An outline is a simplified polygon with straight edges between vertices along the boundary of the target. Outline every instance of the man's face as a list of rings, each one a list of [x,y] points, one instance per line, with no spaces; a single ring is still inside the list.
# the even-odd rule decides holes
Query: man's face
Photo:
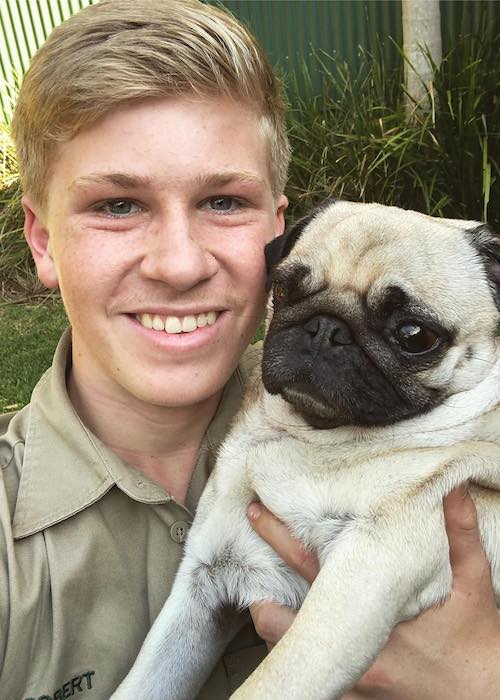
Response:
[[[134,400],[164,406],[189,406],[216,394],[234,369],[264,310],[264,244],[283,231],[284,196],[276,204],[271,194],[267,148],[259,130],[258,118],[248,109],[224,98],[190,99],[184,97],[141,102],[121,107],[58,148],[51,173],[47,208],[42,221],[36,214],[27,227],[28,240],[33,227],[49,232],[50,245],[38,261],[39,275],[48,286],[59,285],[73,330],[73,376],[76,383],[120,401]]]

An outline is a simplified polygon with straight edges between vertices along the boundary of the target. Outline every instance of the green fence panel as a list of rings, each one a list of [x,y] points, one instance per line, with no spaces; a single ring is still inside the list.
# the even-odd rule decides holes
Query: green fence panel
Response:
[[[260,41],[272,62],[279,65],[287,72],[295,71],[302,61],[307,61],[312,49],[334,54],[355,65],[360,45],[367,50],[373,50],[378,40],[382,43],[386,59],[394,61],[397,54],[390,39],[401,40],[401,3],[397,0],[294,0],[280,0],[257,2],[250,0],[226,0],[223,4],[248,25]]]
[[[3,113],[4,120],[9,120],[12,112],[17,86],[29,63],[30,59],[43,42],[52,29],[77,11],[92,3],[92,0],[0,0],[0,117]]]
[[[245,22],[258,38],[274,65],[278,65],[287,73],[298,71],[303,60],[307,63],[312,50],[325,51],[347,61],[354,69],[357,63],[360,49],[378,54],[380,49],[385,63],[388,67],[396,65],[400,58],[400,54],[395,45],[402,46],[402,13],[401,0],[225,0],[223,4],[236,16]],[[500,32],[500,0],[442,0],[440,4],[444,52],[450,47],[459,35],[469,33],[478,33],[486,26],[496,25]]]

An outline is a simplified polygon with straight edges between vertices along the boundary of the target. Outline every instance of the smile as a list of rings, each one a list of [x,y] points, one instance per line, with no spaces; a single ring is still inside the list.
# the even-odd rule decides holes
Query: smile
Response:
[[[136,315],[136,319],[140,322],[143,327],[159,331],[163,331],[170,334],[189,333],[203,327],[214,325],[218,316],[218,312],[214,311],[210,311],[207,313],[202,313],[195,315],[188,315],[183,317],[171,316],[164,316],[149,314],[144,314]]]

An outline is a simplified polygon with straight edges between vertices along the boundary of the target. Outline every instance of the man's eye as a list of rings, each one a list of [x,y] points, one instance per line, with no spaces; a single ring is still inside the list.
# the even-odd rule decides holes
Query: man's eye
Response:
[[[108,200],[99,206],[99,210],[110,216],[118,218],[125,217],[138,212],[142,210],[139,205],[129,200],[115,199],[117,200]]]
[[[207,200],[205,204],[210,210],[217,212],[226,212],[233,211],[241,207],[241,202],[232,197],[226,196],[216,196],[218,197],[213,197]]]

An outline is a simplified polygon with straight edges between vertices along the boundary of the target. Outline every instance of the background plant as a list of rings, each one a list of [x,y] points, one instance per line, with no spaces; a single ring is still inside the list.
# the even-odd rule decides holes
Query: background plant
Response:
[[[35,296],[46,296],[47,292],[38,281],[30,254],[23,235],[23,214],[21,202],[21,191],[18,175],[14,147],[11,140],[8,126],[0,122],[0,287],[2,294],[2,299],[23,299]]]
[[[485,30],[484,35],[462,37],[444,57],[440,68],[435,70],[434,81],[429,94],[432,110],[420,113],[416,106],[412,119],[407,119],[404,106],[403,67],[386,70],[381,51],[374,55],[361,50],[359,69],[354,74],[349,66],[324,53],[314,54],[308,68],[304,63],[301,75],[290,83],[289,94],[291,106],[289,125],[294,153],[288,190],[294,216],[300,215],[312,205],[327,196],[363,201],[373,201],[415,209],[439,216],[488,220],[498,227],[500,220],[500,63],[498,59],[499,36]]]

